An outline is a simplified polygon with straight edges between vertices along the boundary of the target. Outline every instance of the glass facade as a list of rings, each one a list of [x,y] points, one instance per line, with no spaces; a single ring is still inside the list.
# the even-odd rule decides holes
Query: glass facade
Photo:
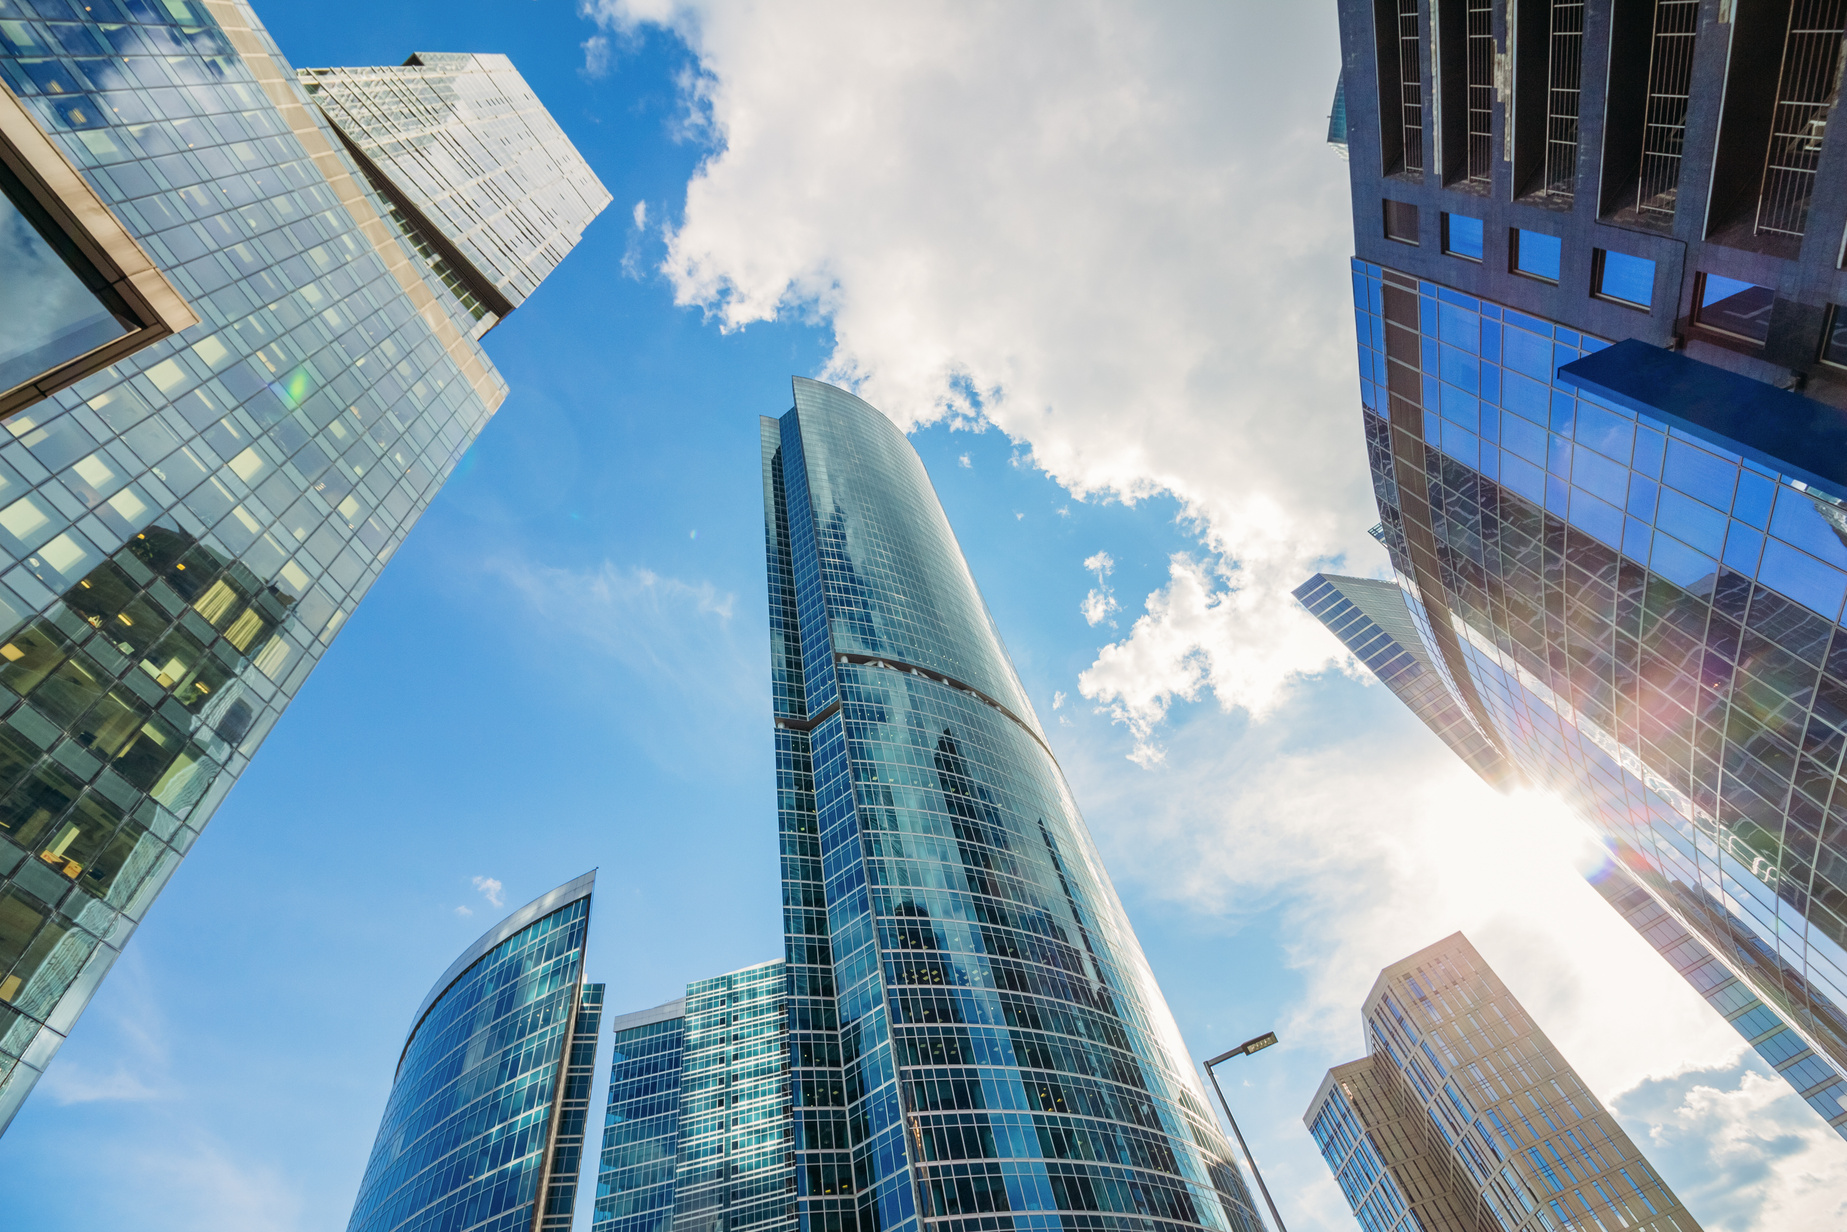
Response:
[[[683,998],[654,1009],[620,1016],[612,1021],[613,1057],[592,1232],[670,1232],[673,1220],[679,1117],[679,1093],[685,1037],[685,1002]]]
[[[918,458],[892,422],[844,390],[797,378],[793,410],[762,425],[793,1103],[796,1212],[805,1231],[866,1232],[932,1223],[943,1230],[1261,1228],[1172,1020]]]
[[[1559,791],[1598,826],[1622,865],[1836,1070],[1847,1061],[1847,791],[1839,783],[1847,720],[1847,632],[1838,625],[1847,583],[1847,517],[1838,498],[1731,450],[1717,433],[1695,434],[1585,392],[1557,369],[1606,345],[1601,339],[1360,261],[1354,272],[1366,433],[1387,545],[1427,646],[1477,725],[1528,781]]]
[[[585,227],[612,198],[574,150],[568,138],[505,55],[417,53],[404,66],[306,69],[298,74],[307,91],[332,122],[435,229],[459,248],[470,266],[513,307],[521,303],[577,243]]]
[[[1699,1225],[1660,1180],[1637,1148],[1463,935],[1458,933],[1385,969],[1362,1009],[1368,1057],[1331,1070],[1304,1117],[1357,1217],[1368,1232],[1449,1232],[1499,1227],[1504,1232],[1567,1232],[1587,1228],[1631,1228],[1641,1232],[1697,1232]]]
[[[349,1232],[461,1232],[521,1232],[569,1228],[604,986],[581,984],[594,873],[584,875],[523,907],[486,933],[444,973],[425,1000],[408,1037],[349,1225]],[[543,1192],[547,1210],[535,1211]]]
[[[684,999],[615,1021],[615,1049],[594,1232],[697,1232],[794,1227],[788,1034],[785,964],[775,961],[688,985]]]
[[[5,420],[0,442],[0,1104],[0,1126],[10,1119],[156,896],[276,720],[506,392],[504,384],[459,320],[464,309],[389,218],[392,209],[307,99],[253,12],[232,0],[0,0],[0,77],[200,319]]]

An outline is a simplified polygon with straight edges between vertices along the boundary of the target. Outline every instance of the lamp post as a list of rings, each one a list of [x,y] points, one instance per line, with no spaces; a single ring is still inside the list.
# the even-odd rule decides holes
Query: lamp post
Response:
[[[1262,1192],[1278,1232],[1287,1232],[1258,1169],[1254,1159],[1238,1127],[1213,1070],[1213,1066],[1238,1056],[1248,1055],[1278,1043],[1277,1034],[1273,1031],[1249,1040],[1238,1046],[1205,1062],[1204,1066],[1222,1107]]]

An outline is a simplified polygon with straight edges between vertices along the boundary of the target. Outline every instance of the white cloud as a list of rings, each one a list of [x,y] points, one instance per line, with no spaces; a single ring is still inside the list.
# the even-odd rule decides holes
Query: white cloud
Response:
[[[967,469],[972,468],[972,463],[969,454],[965,452],[958,456],[958,463],[961,468]]]
[[[1201,545],[1087,678],[1084,692],[1138,731],[1141,759],[1153,761],[1152,733],[1174,699],[1214,695],[1224,706],[1269,707],[1293,677],[1329,664],[1328,642],[1310,638],[1287,593],[1320,562],[1348,551],[1377,553],[1363,532],[1373,521],[1360,441],[1346,262],[1351,243],[1344,165],[1321,140],[1339,57],[1331,7],[1243,3],[1173,8],[1082,4],[757,6],[704,0],[599,0],[586,10],[614,33],[648,20],[672,27],[699,55],[689,106],[712,152],[693,179],[663,265],[679,303],[701,306],[725,330],[788,314],[825,316],[837,341],[823,376],[852,384],[905,427],[940,419],[1004,429],[1026,459],[1081,496],[1131,501],[1171,493]]]
[[[645,228],[647,224],[647,206],[645,200],[638,200],[635,204],[632,211],[632,220],[634,228],[639,229]]]
[[[460,917],[472,917],[474,913],[472,908],[465,905],[457,905],[454,909],[456,915]]]
[[[1119,609],[1119,604],[1107,580],[1114,567],[1114,561],[1107,552],[1100,551],[1084,561],[1084,568],[1096,574],[1098,585],[1089,591],[1080,606],[1080,611],[1089,625],[1093,627],[1107,619]]]
[[[499,908],[504,906],[503,885],[498,879],[477,875],[472,878],[472,883],[475,889],[480,892],[490,906]]]
[[[580,44],[584,57],[583,74],[593,78],[599,78],[607,75],[610,66],[611,54],[609,41],[606,36],[599,34],[591,37]]]

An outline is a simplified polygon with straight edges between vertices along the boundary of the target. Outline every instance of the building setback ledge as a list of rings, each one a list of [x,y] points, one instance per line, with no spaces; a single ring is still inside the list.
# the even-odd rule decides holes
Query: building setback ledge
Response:
[[[1740,454],[1842,500],[1847,500],[1847,412],[1805,397],[1632,338],[1559,367],[1558,379],[1589,394],[1652,417]]]

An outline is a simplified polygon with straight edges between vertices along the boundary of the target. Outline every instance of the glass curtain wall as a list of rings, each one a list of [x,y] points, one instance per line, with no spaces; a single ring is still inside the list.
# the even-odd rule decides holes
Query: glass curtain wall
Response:
[[[797,1209],[803,1229],[870,1232],[932,1221],[944,1228],[1093,1229],[1208,1228],[1254,1232],[1260,1225],[1168,1012],[918,457],[892,422],[854,395],[798,378],[794,410],[764,424],[764,462],[794,1095]]]

